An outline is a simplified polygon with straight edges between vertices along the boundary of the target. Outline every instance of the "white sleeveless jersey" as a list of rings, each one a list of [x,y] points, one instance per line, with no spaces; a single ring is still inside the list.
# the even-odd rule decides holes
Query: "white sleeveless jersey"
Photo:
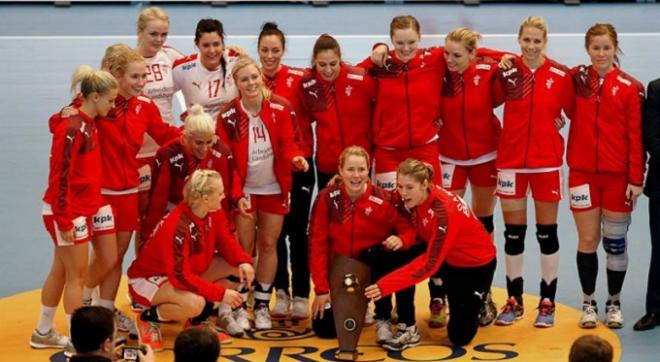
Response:
[[[238,93],[233,80],[231,73],[234,64],[239,58],[225,49],[223,56],[226,66],[224,74],[221,66],[214,70],[209,70],[204,67],[196,54],[187,57],[176,62],[173,69],[173,75],[174,85],[176,90],[180,89],[184,96],[188,108],[195,104],[201,104],[213,119],[217,119],[220,110],[229,102],[238,96]]]
[[[169,124],[174,124],[174,118],[172,112],[172,104],[175,91],[172,73],[173,64],[177,60],[185,56],[175,49],[165,45],[156,55],[150,58],[145,58],[148,73],[147,82],[144,87],[142,93],[152,99],[159,110],[163,121]],[[154,157],[159,146],[152,137],[145,133],[142,147],[138,153],[137,158]]]

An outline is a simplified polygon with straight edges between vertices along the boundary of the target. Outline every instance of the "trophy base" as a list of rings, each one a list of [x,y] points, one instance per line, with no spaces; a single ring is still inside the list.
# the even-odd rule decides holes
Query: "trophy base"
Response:
[[[342,361],[355,361],[357,360],[359,355],[361,354],[356,351],[338,351],[336,352],[335,353],[335,358]]]

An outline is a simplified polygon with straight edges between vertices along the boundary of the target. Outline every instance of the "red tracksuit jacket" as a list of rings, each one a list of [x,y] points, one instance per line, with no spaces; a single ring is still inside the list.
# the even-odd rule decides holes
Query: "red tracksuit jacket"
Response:
[[[59,113],[54,114],[49,121],[49,127],[53,137],[49,162],[49,170],[48,185],[42,200],[51,205],[52,211],[59,230],[66,231],[73,229],[72,221],[76,216],[93,216],[102,204],[100,188],[101,171],[97,128],[95,120],[78,109],[78,114],[67,118],[61,118]]]
[[[162,146],[157,152],[152,173],[152,186],[150,190],[150,198],[145,219],[142,224],[141,235],[143,241],[147,239],[160,219],[165,215],[169,204],[178,205],[183,199],[183,190],[187,177],[198,169],[208,169],[217,171],[221,175],[225,189],[229,190],[231,184],[230,180],[233,170],[233,160],[229,147],[220,141],[211,148],[204,159],[198,159],[185,148],[180,137]],[[224,198],[222,207],[226,212],[230,211],[228,199]]]
[[[304,72],[302,69],[281,65],[281,67],[272,78],[264,76],[265,83],[272,92],[288,100],[295,114],[294,125],[294,133],[296,137],[296,142],[306,158],[313,157],[314,138],[312,128],[308,119],[307,120],[302,108],[302,100],[298,91]]]
[[[641,114],[644,95],[644,86],[634,78],[623,72],[617,67],[608,73],[600,85],[598,73],[590,66],[581,65],[572,69],[572,77],[575,90],[575,113],[570,126],[567,155],[568,164],[571,169],[593,173],[613,173],[626,174],[630,184],[642,186],[645,168],[645,156],[642,143]]]
[[[396,234],[403,240],[405,249],[415,242],[415,233],[407,219],[401,216],[390,202],[391,193],[376,186],[369,184],[365,193],[353,203],[344,188],[342,184],[326,188],[319,193],[313,208],[310,225],[309,252],[310,269],[315,287],[315,294],[329,293],[329,263],[332,255],[337,254],[358,259],[363,251],[381,243],[392,234]]]
[[[344,148],[354,145],[360,146],[371,152],[370,124],[372,113],[372,108],[375,88],[373,81],[363,69],[341,63],[339,75],[332,83],[325,80],[314,70],[307,69],[300,84],[299,93],[303,103],[304,112],[309,120],[316,123],[317,146],[316,163],[320,172],[333,174],[338,170],[338,158]]]
[[[402,149],[409,149],[421,146],[427,143],[436,136],[438,130],[437,123],[440,117],[440,101],[442,82],[445,69],[445,63],[442,46],[424,49],[419,49],[414,57],[406,63],[401,62],[397,57],[394,49],[388,53],[390,57],[383,68],[374,66],[369,57],[358,65],[364,67],[377,81],[376,103],[372,123],[373,143],[379,147]]]
[[[138,165],[136,156],[142,145],[145,133],[149,134],[158,144],[163,144],[172,139],[179,137],[181,133],[180,129],[171,126],[163,121],[157,107],[149,98],[142,96],[132,97],[128,100],[119,95],[115,102],[115,107],[105,118],[99,119],[98,124],[100,136],[103,177],[102,188],[119,191],[138,187],[139,181]]]
[[[156,227],[154,232],[128,270],[128,278],[147,278],[155,276],[167,276],[169,281],[175,288],[192,292],[199,295],[212,302],[221,301],[224,296],[225,287],[203,279],[201,275],[208,269],[216,252],[232,266],[237,266],[243,263],[251,263],[251,257],[245,253],[228,229],[224,212],[220,211],[212,212],[202,219],[196,216],[185,203],[181,203],[166,216]]]
[[[259,115],[269,134],[273,146],[275,175],[282,191],[283,203],[289,204],[289,196],[292,183],[292,159],[297,156],[304,156],[295,142],[290,109],[288,105],[288,101],[276,95],[272,95],[270,100],[264,99],[261,110]],[[231,150],[235,165],[231,183],[231,200],[234,205],[244,195],[243,190],[247,174],[248,160],[248,154],[249,118],[240,105],[240,96],[225,106],[219,115],[216,131],[221,140],[227,144]]]
[[[504,101],[499,87],[495,85],[498,67],[496,63],[488,62],[474,62],[461,74],[456,72],[446,71],[444,75],[441,103],[441,117],[443,124],[439,132],[439,147],[441,155],[456,160],[467,160],[474,159],[497,150],[498,139],[501,132],[501,125],[499,120],[493,112],[493,108],[497,107]]]
[[[429,197],[425,203],[414,208],[408,215],[417,232],[417,236],[427,241],[427,251],[408,264],[383,277],[376,283],[379,287],[383,296],[385,296],[418,283],[434,274],[444,262],[452,266],[465,268],[482,266],[492,261],[496,255],[495,245],[481,223],[474,215],[466,202],[456,195],[437,186],[432,186]],[[406,212],[404,208],[400,207],[401,212]]]
[[[498,169],[543,168],[548,167],[560,167],[563,163],[564,141],[555,125],[555,119],[560,116],[562,109],[571,119],[573,114],[573,86],[569,69],[546,57],[544,64],[533,73],[522,61],[521,57],[515,57],[511,69],[498,71],[498,82],[503,91],[505,100],[503,129],[499,144],[496,164]]]

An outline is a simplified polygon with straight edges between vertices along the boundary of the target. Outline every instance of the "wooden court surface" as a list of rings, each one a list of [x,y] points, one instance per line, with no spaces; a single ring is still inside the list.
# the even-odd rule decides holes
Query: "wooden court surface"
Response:
[[[572,340],[584,334],[596,334],[609,341],[614,346],[616,362],[620,358],[621,346],[618,336],[607,328],[601,325],[592,330],[584,330],[576,327],[580,314],[578,310],[559,304],[556,313],[556,324],[553,328],[541,329],[533,327],[538,297],[525,295],[527,309],[523,319],[512,326],[502,327],[493,325],[481,328],[471,344],[463,348],[451,347],[446,335],[446,329],[429,329],[425,322],[428,317],[428,290],[424,284],[417,287],[417,323],[422,335],[422,345],[400,352],[387,352],[375,344],[375,326],[365,327],[360,338],[359,351],[363,353],[358,361],[489,361],[566,361]],[[250,362],[303,361],[334,361],[333,357],[337,341],[316,338],[311,331],[309,322],[302,322],[298,325],[279,325],[276,321],[272,330],[252,332],[246,337],[233,339],[232,343],[222,346],[220,361]],[[0,351],[0,361],[61,361],[65,361],[63,353],[57,350],[34,350],[29,347],[28,341],[37,321],[39,305],[39,289],[0,299],[0,304],[3,326],[0,330],[0,338],[3,342],[3,347]],[[165,341],[165,351],[157,353],[157,360],[161,362],[174,360],[172,351],[174,340],[181,328],[180,324],[163,324],[162,329]],[[131,312],[126,297],[125,279],[120,288],[117,306],[130,316],[138,316]],[[56,330],[65,332],[66,325],[61,307],[56,318]],[[504,290],[494,289],[494,299],[498,306],[502,306],[506,297]]]

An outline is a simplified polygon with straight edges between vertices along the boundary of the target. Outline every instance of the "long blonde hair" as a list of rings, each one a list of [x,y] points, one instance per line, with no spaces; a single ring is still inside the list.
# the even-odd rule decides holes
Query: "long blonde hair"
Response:
[[[524,29],[524,28],[528,27],[537,29],[542,31],[544,40],[547,40],[548,28],[547,24],[544,18],[539,16],[529,16],[523,20],[523,21],[520,25],[518,34],[518,38],[520,38]]]
[[[77,93],[79,85],[79,90],[83,97],[88,97],[91,93],[104,94],[112,90],[118,89],[119,86],[116,80],[109,72],[101,70],[96,70],[92,67],[88,65],[82,65],[77,67],[71,78],[71,91],[73,94]]]

